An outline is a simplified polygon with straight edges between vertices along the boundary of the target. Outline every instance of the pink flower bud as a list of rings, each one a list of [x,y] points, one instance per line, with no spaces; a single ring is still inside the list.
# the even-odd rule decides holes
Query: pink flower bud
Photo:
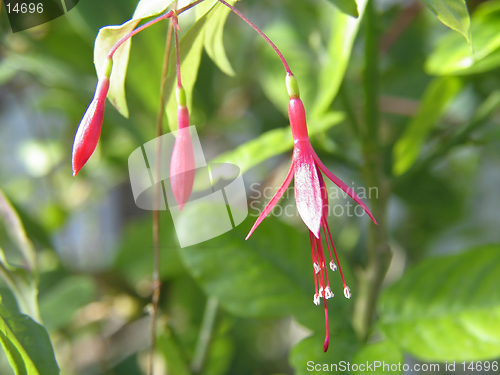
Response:
[[[195,160],[192,140],[189,128],[189,113],[187,107],[183,106],[179,106],[177,111],[178,121],[178,130],[171,159],[170,170],[170,181],[173,193],[180,211],[183,209],[185,203],[189,200],[193,187],[195,175]]]
[[[72,163],[73,175],[76,176],[93,153],[100,137],[103,120],[106,99],[109,87],[109,77],[104,77],[98,81],[94,97],[80,123],[74,140],[72,156]]]

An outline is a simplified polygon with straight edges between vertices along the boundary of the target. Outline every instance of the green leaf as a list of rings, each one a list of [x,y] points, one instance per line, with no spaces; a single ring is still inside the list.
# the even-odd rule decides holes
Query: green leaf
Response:
[[[426,71],[430,74],[437,75],[460,74],[462,75],[482,72],[490,70],[500,66],[500,35],[498,32],[498,26],[500,23],[500,1],[490,1],[482,4],[477,8],[472,17],[472,22],[471,29],[474,36],[473,43],[475,52],[471,52],[467,45],[460,36],[453,32],[446,33],[438,42],[434,50],[427,60],[425,66]]]
[[[203,49],[205,26],[210,12],[199,19],[186,33],[180,42],[180,56],[182,76],[182,84],[186,94],[188,108],[191,108],[193,88],[197,77],[202,55]],[[175,69],[172,69],[167,77],[165,84],[166,112],[170,129],[173,131],[177,130],[177,105],[175,93],[176,75]],[[170,66],[175,66],[175,54],[172,54],[170,60]]]
[[[130,38],[120,46],[113,56],[113,66],[110,81],[110,85],[108,93],[108,98],[116,109],[127,119],[129,115],[125,94],[125,80],[128,64],[131,42]],[[94,51],[94,63],[98,77],[102,76],[104,72],[106,59],[109,52],[116,42],[129,33],[135,28],[140,21],[132,19],[121,25],[117,26],[108,26],[100,29],[95,42]]]
[[[356,18],[359,17],[359,14],[357,5],[355,0],[328,0],[326,1],[330,3],[337,7],[340,11],[350,16],[352,16]]]
[[[390,340],[386,339],[376,343],[368,344],[361,348],[359,352],[353,357],[353,364],[358,365],[358,370],[351,373],[356,374],[364,374],[367,372],[366,367],[367,364],[372,364],[373,371],[368,371],[372,374],[382,374],[387,373],[382,366],[386,364],[391,368],[391,365],[398,365],[398,371],[390,371],[394,374],[402,373],[399,370],[404,363],[404,358],[403,353],[399,347],[393,342]],[[359,365],[365,365],[365,369],[363,372],[359,370]]]
[[[245,241],[248,230],[248,225],[240,225],[234,229],[220,236],[200,244],[181,249],[180,254],[186,268],[198,282],[207,294],[216,298],[224,308],[236,316],[258,318],[273,318],[294,315],[298,321],[316,331],[324,331],[323,308],[313,305],[314,286],[309,239],[306,231],[301,232],[272,218],[268,218],[259,227],[250,239]],[[205,219],[214,213],[213,206],[205,205],[190,213],[186,211],[188,229],[203,226],[204,230],[211,231],[211,222]],[[338,318],[329,322],[332,328],[341,324],[342,311],[350,306],[350,301],[342,297],[329,300],[330,315]],[[342,286],[339,273],[330,274],[330,283],[333,293],[343,297]],[[256,215],[250,215],[254,221]],[[347,275],[348,281],[353,279]]]
[[[493,359],[500,356],[500,290],[498,286],[498,276],[500,272],[500,245],[491,245],[471,249],[463,254],[428,259],[422,262],[416,267],[406,272],[400,281],[386,290],[380,299],[380,325],[386,335],[404,350],[423,360],[432,361],[465,361]]]
[[[35,250],[31,242],[27,236],[23,225],[17,213],[1,190],[0,191],[0,218],[1,218],[9,236],[13,242],[21,252],[25,261],[30,269],[34,270],[36,266],[35,261]]]
[[[26,314],[38,321],[41,321],[38,304],[38,281],[36,277],[25,269],[21,267],[15,266],[8,262],[2,249],[0,247],[0,275],[7,285],[15,297],[18,307],[22,313]]]
[[[333,15],[331,33],[328,48],[328,60],[324,65],[319,75],[318,88],[318,94],[312,112],[314,118],[321,116],[329,108],[337,94],[345,74],[350,58],[353,46],[364,12],[366,6],[367,0],[358,0],[359,13],[359,17],[355,19],[336,9]]]
[[[173,1],[169,0],[141,0],[138,4],[132,19],[121,25],[101,28],[95,41],[94,50],[94,62],[98,77],[101,77],[105,68],[107,55],[116,42],[129,33],[135,28],[142,19],[158,15],[164,11]],[[129,39],[118,48],[113,57],[113,65],[108,94],[109,99],[113,105],[124,117],[128,118],[129,114],[125,93],[125,79],[127,71],[131,44],[131,39]]]
[[[70,323],[76,310],[84,306],[89,303],[95,298],[96,286],[92,278],[85,276],[72,276],[64,279],[40,298],[40,309],[43,320],[48,330],[55,330],[63,327]],[[57,314],[53,313],[57,310]]]
[[[323,352],[324,336],[317,334],[307,338],[298,343],[291,351],[289,361],[294,370],[296,375],[305,375],[314,372],[348,372],[348,363],[358,348],[358,343],[354,332],[348,326],[339,331],[331,330],[330,335],[330,347],[326,353]]]
[[[128,224],[124,233],[123,239],[118,251],[114,265],[114,269],[118,270],[129,282],[131,286],[135,286],[139,281],[150,278],[153,272],[153,265],[151,258],[153,255],[153,244],[151,231],[152,225],[152,220],[150,215],[145,219],[132,222]],[[161,278],[174,277],[184,272],[181,261],[178,254],[178,245],[174,236],[166,235],[160,235],[160,255],[162,260],[161,264],[160,273]],[[171,222],[170,213],[163,211],[160,215],[160,220],[162,228]],[[149,253],[151,257],[147,256]]]
[[[59,374],[59,370],[48,334],[44,327],[35,322],[29,317],[24,315],[11,313],[0,303],[0,343],[7,355],[8,360],[16,375],[54,375]]]
[[[428,86],[422,98],[421,104],[417,114],[415,115],[406,128],[401,137],[396,143],[393,150],[393,160],[394,158],[393,173],[396,175],[400,175],[407,171],[414,163],[417,159],[421,151],[427,136],[433,127],[445,113],[452,100],[460,91],[462,87],[461,80],[455,77],[443,77],[432,81]]]
[[[223,43],[223,29],[228,16],[231,11],[230,9],[222,4],[218,3],[211,11],[211,15],[209,20],[206,25],[204,45],[206,51],[209,56],[220,69],[226,74],[234,77],[235,73],[226,55]],[[236,1],[229,1],[233,6]]]
[[[472,46],[471,41],[470,17],[465,0],[422,0],[427,6],[438,18],[442,23],[454,30],[462,34],[470,45]]]
[[[272,130],[264,133],[258,137],[245,143],[234,150],[226,152],[216,157],[212,162],[215,163],[231,163],[236,165],[240,168],[242,173],[244,173],[254,166],[272,157],[288,151],[293,148],[293,140],[290,129],[287,127]],[[324,115],[321,120],[312,122],[308,129],[310,136],[320,133],[341,122],[344,118],[343,113],[337,112],[331,112]]]

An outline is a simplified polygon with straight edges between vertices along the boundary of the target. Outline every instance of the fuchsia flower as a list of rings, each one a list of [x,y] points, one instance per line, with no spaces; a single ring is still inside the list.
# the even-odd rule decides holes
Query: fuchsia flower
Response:
[[[195,159],[192,140],[189,128],[189,113],[186,104],[185,93],[182,87],[177,88],[178,107],[177,111],[178,129],[177,135],[173,149],[170,167],[170,181],[174,197],[181,211],[191,195],[193,187],[195,175]]]
[[[72,161],[73,176],[76,176],[94,152],[100,137],[103,121],[106,99],[109,88],[109,79],[111,71],[112,61],[109,58],[104,77],[100,78],[98,81],[93,99],[83,117],[78,127],[73,146]]]
[[[321,235],[321,228],[323,233],[330,257],[329,267],[333,271],[339,269],[344,287],[344,297],[351,298],[351,292],[345,282],[327,221],[328,211],[328,195],[321,171],[325,175],[359,204],[377,225],[376,221],[368,208],[353,190],[327,169],[318,157],[311,145],[308,134],[304,107],[298,93],[298,87],[295,77],[289,73],[287,77],[287,84],[290,97],[288,112],[294,143],[292,162],[285,180],[258,218],[247,236],[247,240],[257,227],[271,211],[287,189],[292,179],[294,177],[296,206],[301,218],[309,229],[315,284],[314,304],[319,305],[322,297],[324,300],[325,312],[326,334],[323,351],[327,351],[329,342],[328,313],[326,299],[333,297],[328,278],[326,263]],[[334,254],[337,263],[333,260],[332,249]]]

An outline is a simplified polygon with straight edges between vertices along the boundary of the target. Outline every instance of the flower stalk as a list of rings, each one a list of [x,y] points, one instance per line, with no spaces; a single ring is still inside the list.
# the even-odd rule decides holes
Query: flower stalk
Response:
[[[170,182],[174,196],[180,211],[181,211],[191,195],[193,187],[195,175],[195,161],[193,145],[189,127],[189,114],[185,90],[182,86],[180,56],[180,50],[178,33],[179,29],[176,12],[172,18],[172,22],[174,26],[176,57],[177,86],[176,89],[178,130],[172,154],[170,165]]]

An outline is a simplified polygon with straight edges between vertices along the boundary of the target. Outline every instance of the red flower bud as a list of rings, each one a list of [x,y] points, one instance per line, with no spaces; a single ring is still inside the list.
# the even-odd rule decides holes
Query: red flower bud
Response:
[[[80,123],[74,139],[72,158],[72,163],[73,175],[76,176],[93,153],[99,140],[102,126],[106,99],[109,87],[109,80],[108,76],[103,78],[99,79],[96,89],[94,97]]]
[[[189,113],[187,107],[183,106],[179,106],[177,111],[178,123],[178,131],[173,150],[170,167],[170,181],[173,193],[180,210],[181,211],[185,203],[189,200],[193,187],[195,175],[195,160],[192,140],[189,127]]]

